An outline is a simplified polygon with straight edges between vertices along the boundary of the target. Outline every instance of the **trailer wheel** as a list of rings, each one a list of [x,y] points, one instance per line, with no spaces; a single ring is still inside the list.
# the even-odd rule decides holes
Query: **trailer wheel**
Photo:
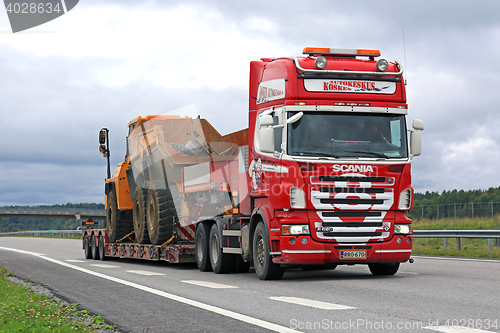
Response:
[[[199,223],[196,230],[195,239],[195,257],[197,265],[200,271],[205,272],[212,270],[209,253],[209,240],[210,232],[209,227],[207,223]]]
[[[235,257],[233,255],[223,252],[221,245],[221,241],[219,237],[218,228],[217,224],[214,222],[210,231],[209,249],[210,255],[210,262],[214,273],[219,274],[223,274],[231,272],[234,266],[234,261]]]
[[[281,279],[284,273],[284,268],[277,264],[273,264],[270,252],[270,245],[269,238],[263,222],[259,222],[255,230],[253,240],[253,260],[256,273],[260,280],[277,280]]]
[[[400,263],[390,264],[384,264],[377,263],[373,264],[368,264],[369,268],[371,272],[374,276],[390,275],[394,275],[398,270],[400,265]]]
[[[91,240],[91,246],[92,258],[95,260],[99,260],[99,252],[98,245],[96,242],[96,236],[93,234],[92,233]]]
[[[89,237],[86,235],[85,235],[83,240],[84,244],[84,251],[85,259],[92,259],[92,255],[90,246]]]
[[[116,197],[114,190],[113,190],[108,193],[107,197],[106,218],[106,227],[109,240],[113,243],[131,232],[133,229],[132,221],[128,220],[119,219],[119,211],[117,206]]]
[[[137,186],[134,193],[133,214],[133,225],[135,234],[135,238],[138,243],[143,244],[149,242],[149,238],[148,231],[146,214],[145,203],[147,200],[148,191]]]
[[[101,261],[105,261],[108,259],[105,255],[105,252],[104,239],[101,233],[98,238],[98,247],[99,257]]]

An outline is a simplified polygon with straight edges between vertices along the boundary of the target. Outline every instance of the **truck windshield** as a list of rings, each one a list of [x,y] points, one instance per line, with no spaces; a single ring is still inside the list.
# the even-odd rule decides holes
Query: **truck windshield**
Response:
[[[357,113],[336,113],[314,112],[304,112],[303,116],[297,121],[287,126],[287,154],[294,156],[308,156],[344,158],[408,158],[405,115],[392,115]],[[292,116],[297,112],[288,112],[287,118]]]

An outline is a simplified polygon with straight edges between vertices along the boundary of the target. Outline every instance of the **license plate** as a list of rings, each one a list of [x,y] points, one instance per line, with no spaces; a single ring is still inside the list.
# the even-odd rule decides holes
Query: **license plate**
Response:
[[[366,259],[366,251],[362,250],[363,251],[340,251],[340,259]]]

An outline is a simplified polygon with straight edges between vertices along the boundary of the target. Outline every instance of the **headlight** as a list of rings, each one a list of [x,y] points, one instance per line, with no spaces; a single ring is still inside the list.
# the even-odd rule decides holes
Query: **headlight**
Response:
[[[395,224],[394,229],[394,234],[402,234],[406,235],[411,234],[412,229],[410,224]]]
[[[291,187],[290,190],[290,206],[293,208],[305,208],[306,206],[305,194],[303,190],[299,188],[295,187]]]
[[[308,235],[310,234],[309,225],[282,225],[282,235]]]

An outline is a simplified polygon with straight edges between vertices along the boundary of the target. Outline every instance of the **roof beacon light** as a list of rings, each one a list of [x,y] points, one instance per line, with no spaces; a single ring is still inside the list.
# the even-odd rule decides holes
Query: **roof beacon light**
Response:
[[[315,60],[315,64],[318,69],[324,69],[327,65],[327,61],[325,57],[324,56],[320,56]]]
[[[307,47],[303,49],[303,54],[310,54],[329,55],[352,56],[362,56],[377,57],[381,55],[379,50],[355,49],[347,49],[327,48]]]
[[[377,70],[381,72],[383,72],[387,70],[389,65],[388,61],[385,59],[379,59],[376,64]]]

